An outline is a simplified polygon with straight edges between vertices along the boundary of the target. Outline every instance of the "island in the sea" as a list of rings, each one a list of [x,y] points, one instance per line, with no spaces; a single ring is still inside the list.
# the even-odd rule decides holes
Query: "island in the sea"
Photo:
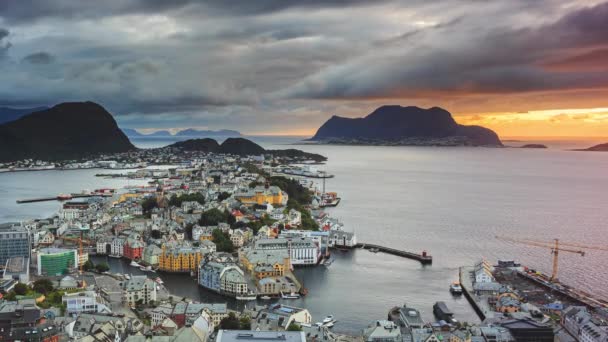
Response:
[[[318,143],[335,144],[391,145],[440,146],[503,146],[497,134],[493,131],[485,127],[460,125],[455,121],[450,113],[442,108],[436,107],[425,109],[413,106],[404,107],[395,105],[388,105],[380,107],[370,114],[362,118],[349,118],[333,116],[319,128],[317,132],[310,140]]]
[[[547,149],[548,147],[546,145],[542,144],[526,144],[522,146],[519,148],[530,149]]]
[[[600,144],[584,149],[579,149],[575,151],[581,151],[600,152],[608,152],[608,143],[603,143],[605,144]]]

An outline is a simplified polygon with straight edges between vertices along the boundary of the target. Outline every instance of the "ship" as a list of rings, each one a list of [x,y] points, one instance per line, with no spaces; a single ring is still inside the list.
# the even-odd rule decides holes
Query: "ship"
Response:
[[[240,301],[252,301],[257,299],[257,296],[253,293],[247,293],[249,294],[239,295],[241,296],[236,296],[236,299]]]
[[[299,299],[300,297],[300,295],[294,292],[289,293],[291,294],[286,294],[282,292],[281,293],[281,298],[284,299]]]
[[[463,290],[459,282],[455,282],[450,285],[450,292],[455,295],[461,295],[463,292]]]
[[[328,207],[335,207],[340,203],[341,199],[342,198],[338,197],[336,192],[328,192],[322,194],[321,199],[319,206],[319,207],[323,208]]]
[[[60,194],[57,196],[57,200],[63,201],[70,200],[74,197],[73,196],[69,194]]]
[[[141,265],[134,261],[133,260],[130,264],[130,266],[135,267],[141,267]]]
[[[439,320],[443,320],[449,323],[456,323],[457,321],[453,318],[453,314],[448,308],[444,301],[439,301],[434,304],[433,308],[433,312],[437,319]]]

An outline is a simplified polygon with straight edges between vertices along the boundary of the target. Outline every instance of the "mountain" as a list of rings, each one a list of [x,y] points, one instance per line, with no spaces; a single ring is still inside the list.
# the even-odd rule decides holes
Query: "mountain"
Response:
[[[319,128],[315,135],[311,140],[320,141],[358,140],[377,143],[388,142],[399,144],[419,144],[423,145],[430,141],[439,144],[443,141],[461,145],[470,145],[477,146],[482,145],[503,146],[497,134],[491,130],[480,126],[469,126],[459,125],[448,111],[437,107],[426,109],[413,106],[405,107],[392,105],[380,107],[370,114],[363,118],[349,118],[333,116]]]
[[[159,130],[161,131],[152,132],[154,133],[147,134],[144,136],[153,137],[165,137],[172,136],[172,135],[169,131],[165,130]]]
[[[202,137],[219,137],[217,136],[226,137],[238,137],[242,136],[240,132],[233,130],[219,130],[215,131],[211,130],[205,130],[187,129],[178,132],[174,135],[177,136]]]
[[[84,158],[93,154],[106,153],[126,152],[135,149],[127,137],[118,127],[112,115],[101,106],[92,102],[76,102],[72,103],[62,103],[51,108],[26,115],[15,121],[0,125],[0,161],[10,161],[29,158],[48,160]]]
[[[48,109],[48,107],[43,107],[27,108],[23,109],[4,107],[0,107],[0,124],[1,124],[17,120],[21,117],[34,112]]]
[[[173,144],[168,146],[168,147],[172,148],[176,148],[185,151],[199,151],[209,153],[214,153],[219,150],[220,146],[216,140],[209,138],[202,139],[193,139],[177,142]]]
[[[603,143],[605,144],[601,144],[590,147],[586,149],[580,149],[576,151],[583,151],[602,152],[608,152],[608,143]]]
[[[319,162],[326,161],[327,158],[318,154],[309,153],[299,150],[294,149],[278,150],[266,150],[259,145],[247,139],[241,138],[227,138],[220,146],[215,139],[208,138],[202,139],[193,139],[177,142],[164,148],[170,149],[175,148],[184,151],[199,151],[207,153],[213,153],[230,154],[242,156],[255,155],[272,155],[276,157],[289,158],[303,160],[313,160]]]
[[[140,133],[137,130],[128,128],[121,128],[121,129],[126,136],[129,137],[141,137],[145,135]]]
[[[257,144],[247,139],[241,138],[228,138],[221,144],[218,153],[240,155],[260,155],[266,152],[264,148]]]

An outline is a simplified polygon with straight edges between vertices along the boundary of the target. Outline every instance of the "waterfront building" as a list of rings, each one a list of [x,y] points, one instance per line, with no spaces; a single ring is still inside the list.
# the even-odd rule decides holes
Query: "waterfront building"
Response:
[[[13,280],[26,284],[28,284],[30,280],[29,265],[29,259],[20,256],[8,259],[4,267],[2,279]]]
[[[84,291],[80,292],[64,294],[62,297],[62,302],[66,309],[66,314],[70,315],[84,313],[111,313],[111,310],[103,303],[103,299],[96,293],[93,291]]]
[[[488,283],[495,282],[492,272],[493,272],[493,268],[485,259],[475,265],[474,269],[474,273],[475,283]]]
[[[140,276],[131,276],[131,279],[127,280],[124,285],[124,294],[125,302],[130,306],[134,306],[139,303],[148,304],[153,301],[157,301],[157,296],[156,283],[152,280],[148,278],[144,275]]]
[[[144,248],[143,257],[143,259],[144,263],[151,266],[155,266],[159,264],[159,257],[162,253],[162,249],[155,245],[149,245]]]
[[[99,238],[96,242],[96,253],[100,255],[107,255],[111,254],[111,240],[107,238]]]
[[[402,337],[401,332],[398,326],[394,322],[386,320],[378,320],[363,331],[363,337],[365,342],[402,342]],[[436,340],[435,342],[440,342]]]
[[[512,335],[515,341],[553,342],[555,334],[552,327],[546,324],[540,323],[530,319],[512,319],[510,320],[504,321],[497,323],[502,327],[508,329],[510,334]]]
[[[216,338],[216,342],[275,342],[279,341],[284,342],[306,342],[306,334],[302,331],[282,331],[284,332],[268,331],[230,330],[219,330]]]
[[[221,262],[214,260],[206,260],[199,266],[199,285],[205,288],[221,294],[234,297],[247,294],[249,290],[247,280],[243,271],[237,265],[232,262]]]
[[[290,258],[290,263],[295,266],[300,265],[315,265],[319,262],[320,252],[320,248],[318,244],[314,243],[312,239],[308,238],[279,238],[277,239],[260,239],[255,242],[254,247],[255,250],[284,250],[288,251]]]
[[[283,249],[273,250],[256,250],[249,249],[239,252],[240,261],[244,268],[258,280],[269,277],[275,277],[284,276],[291,268],[290,258],[287,250]]]
[[[54,276],[58,276],[66,274],[78,267],[79,258],[77,250],[73,249],[47,248],[41,248],[37,254],[37,275]]]
[[[265,306],[256,306],[244,309],[244,314],[249,316],[251,320],[251,330],[268,331],[285,331],[291,323],[304,324],[312,324],[312,318],[310,313],[307,309],[290,306],[276,303]]]
[[[124,254],[124,244],[125,240],[124,239],[119,237],[116,237],[112,240],[111,245],[111,255],[117,257],[122,257]]]
[[[242,203],[246,205],[252,205],[256,204],[261,205],[268,203],[274,206],[282,206],[286,205],[288,198],[287,193],[283,192],[279,187],[275,186],[257,186],[251,190],[250,188],[240,189],[234,194],[234,198]]]
[[[27,229],[18,223],[5,223],[0,225],[0,265],[5,265],[8,259],[14,257],[19,257],[30,258],[31,246],[30,235]]]
[[[135,234],[128,237],[125,242],[123,248],[123,256],[131,260],[139,260],[143,257],[144,244],[139,235]]]
[[[195,272],[197,269],[203,257],[208,251],[200,247],[179,247],[181,246],[172,247],[168,246],[164,243],[161,249],[161,253],[158,258],[159,270],[171,272]]]
[[[580,342],[604,342],[608,341],[608,330],[606,326],[601,327],[592,322],[589,322],[581,327],[579,336],[578,337]]]
[[[75,201],[70,201],[64,203],[61,210],[59,212],[59,217],[65,220],[75,220],[80,218],[84,216],[88,211],[91,205],[87,202]]]
[[[407,329],[411,331],[413,329],[419,329],[424,326],[424,322],[422,319],[420,312],[416,309],[408,306],[404,304],[403,306],[398,309],[399,317],[400,324],[401,324]]]
[[[341,230],[329,230],[329,244],[331,247],[352,248],[356,247],[357,241],[356,236],[353,232],[349,232]]]

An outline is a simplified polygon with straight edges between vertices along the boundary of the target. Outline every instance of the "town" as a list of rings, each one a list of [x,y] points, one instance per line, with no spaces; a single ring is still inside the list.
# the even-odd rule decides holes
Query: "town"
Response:
[[[307,167],[286,165],[302,163],[301,159],[268,155],[231,155],[161,149],[100,156],[98,160],[63,163],[60,168],[140,169],[122,174],[98,176],[148,179],[148,184],[117,189],[103,189],[48,198],[61,201],[61,208],[54,217],[0,224],[0,265],[4,266],[0,287],[0,339],[8,341],[219,341],[366,341],[370,342],[593,341],[608,341],[608,311],[604,302],[592,303],[573,299],[537,285],[521,266],[512,261],[499,261],[496,267],[484,259],[474,266],[461,268],[460,281],[449,288],[455,296],[465,294],[480,315],[481,323],[461,322],[441,300],[432,307],[437,321],[424,321],[419,309],[400,302],[387,309],[387,317],[371,317],[369,326],[356,335],[335,332],[340,317],[312,317],[307,308],[289,305],[290,300],[306,296],[309,291],[293,271],[301,267],[332,267],[334,251],[361,248],[409,257],[405,252],[359,243],[355,234],[323,209],[340,203],[338,195],[305,176],[297,178],[293,170],[307,170],[311,178],[329,178],[325,174]],[[163,275],[184,274],[201,288],[225,298],[226,302],[203,303],[196,298],[179,298],[165,287]],[[107,263],[108,257],[123,260],[138,274],[114,272]],[[30,161],[17,165],[26,168],[54,168],[55,164]],[[248,304],[241,310],[229,309],[228,299]],[[423,264],[432,261],[425,253],[418,258]]]

